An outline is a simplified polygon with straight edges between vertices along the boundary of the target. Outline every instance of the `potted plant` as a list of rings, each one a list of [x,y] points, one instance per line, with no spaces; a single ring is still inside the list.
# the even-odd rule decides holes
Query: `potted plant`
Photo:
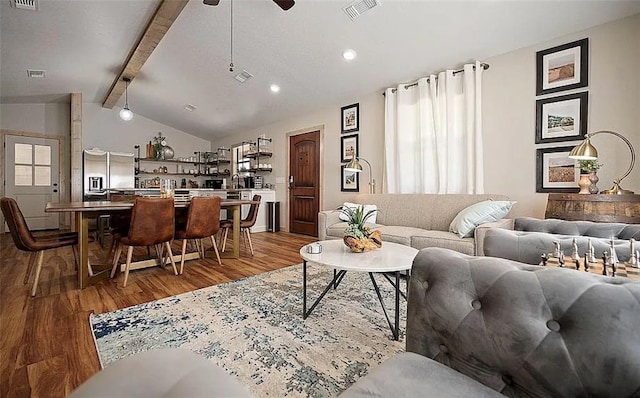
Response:
[[[601,168],[604,164],[599,163],[597,159],[591,160],[578,160],[578,168],[580,168],[580,172],[581,176],[580,180],[579,185],[581,189],[579,193],[585,193],[596,194],[600,191],[596,185],[600,178],[597,175],[597,170]]]
[[[362,252],[372,250],[381,247],[382,243],[379,230],[371,231],[369,227],[365,225],[366,221],[379,210],[370,210],[365,213],[364,206],[353,207],[341,206],[337,209],[346,216],[348,225],[344,232],[343,240],[345,244],[350,248],[352,252]]]

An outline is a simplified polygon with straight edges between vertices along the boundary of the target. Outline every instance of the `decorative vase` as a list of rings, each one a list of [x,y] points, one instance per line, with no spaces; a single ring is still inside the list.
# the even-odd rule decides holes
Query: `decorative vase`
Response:
[[[590,178],[589,174],[581,174],[580,177],[578,184],[580,188],[579,194],[590,194],[590,192],[589,188],[591,184]]]
[[[344,235],[343,241],[347,247],[349,247],[352,252],[357,253],[374,250],[382,246],[382,242],[379,230],[375,230],[367,237],[358,237],[351,235]]]
[[[592,194],[598,194],[599,190],[597,186],[597,182],[599,181],[599,177],[598,177],[596,172],[594,171],[589,174],[589,179],[591,183],[589,187],[589,192]]]

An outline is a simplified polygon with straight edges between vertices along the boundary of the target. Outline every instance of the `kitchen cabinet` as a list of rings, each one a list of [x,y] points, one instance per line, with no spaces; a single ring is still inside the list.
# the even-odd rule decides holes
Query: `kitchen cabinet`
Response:
[[[265,232],[267,229],[267,207],[266,203],[270,201],[275,201],[275,190],[243,190],[241,193],[241,199],[246,200],[252,199],[254,195],[261,195],[261,202],[259,207],[255,225],[251,228],[251,232]],[[242,218],[246,217],[249,211],[250,205],[242,205]]]

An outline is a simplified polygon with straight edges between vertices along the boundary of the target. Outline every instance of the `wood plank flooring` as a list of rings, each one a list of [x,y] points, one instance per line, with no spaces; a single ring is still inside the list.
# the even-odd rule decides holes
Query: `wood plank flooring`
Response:
[[[241,244],[241,258],[236,260],[223,259],[223,266],[218,265],[214,253],[209,251],[206,259],[185,262],[184,275],[174,276],[170,266],[166,268],[155,267],[131,272],[127,287],[122,287],[123,275],[97,284],[81,291],[76,289],[76,273],[71,248],[63,248],[46,252],[36,297],[30,297],[31,282],[23,284],[28,262],[29,254],[18,250],[14,245],[9,234],[0,234],[0,397],[64,397],[100,369],[88,319],[90,314],[107,312],[270,271],[302,262],[298,252],[301,246],[316,240],[312,237],[286,233],[265,233],[252,234],[255,254],[252,258],[245,246]],[[95,242],[91,243],[90,258],[93,264],[103,263],[108,246],[104,250]],[[146,256],[146,250],[136,249],[134,256]],[[179,253],[179,245],[173,244],[174,253]]]

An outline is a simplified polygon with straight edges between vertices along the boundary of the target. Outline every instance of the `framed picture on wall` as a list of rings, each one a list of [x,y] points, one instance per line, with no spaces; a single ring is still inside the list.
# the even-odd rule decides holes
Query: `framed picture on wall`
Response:
[[[553,192],[560,193],[575,193],[579,192],[578,183],[580,176],[579,170],[576,166],[576,161],[567,157],[574,146],[563,146],[565,147],[547,148],[541,148],[536,150],[536,192],[541,193]]]
[[[580,93],[539,100],[536,101],[536,144],[577,140],[584,140],[587,130],[588,91]]]
[[[536,52],[536,68],[537,72],[536,81],[536,95],[541,95],[566,90],[574,89],[588,86],[588,38],[555,47]]]
[[[341,108],[341,133],[344,134],[359,131],[359,103],[349,105]]]
[[[354,157],[358,157],[359,147],[359,143],[358,134],[354,134],[352,135],[346,135],[341,137],[341,161],[346,162],[350,161]]]
[[[359,192],[359,173],[351,171],[346,170],[344,165],[341,166],[342,171],[341,176],[341,192]]]

